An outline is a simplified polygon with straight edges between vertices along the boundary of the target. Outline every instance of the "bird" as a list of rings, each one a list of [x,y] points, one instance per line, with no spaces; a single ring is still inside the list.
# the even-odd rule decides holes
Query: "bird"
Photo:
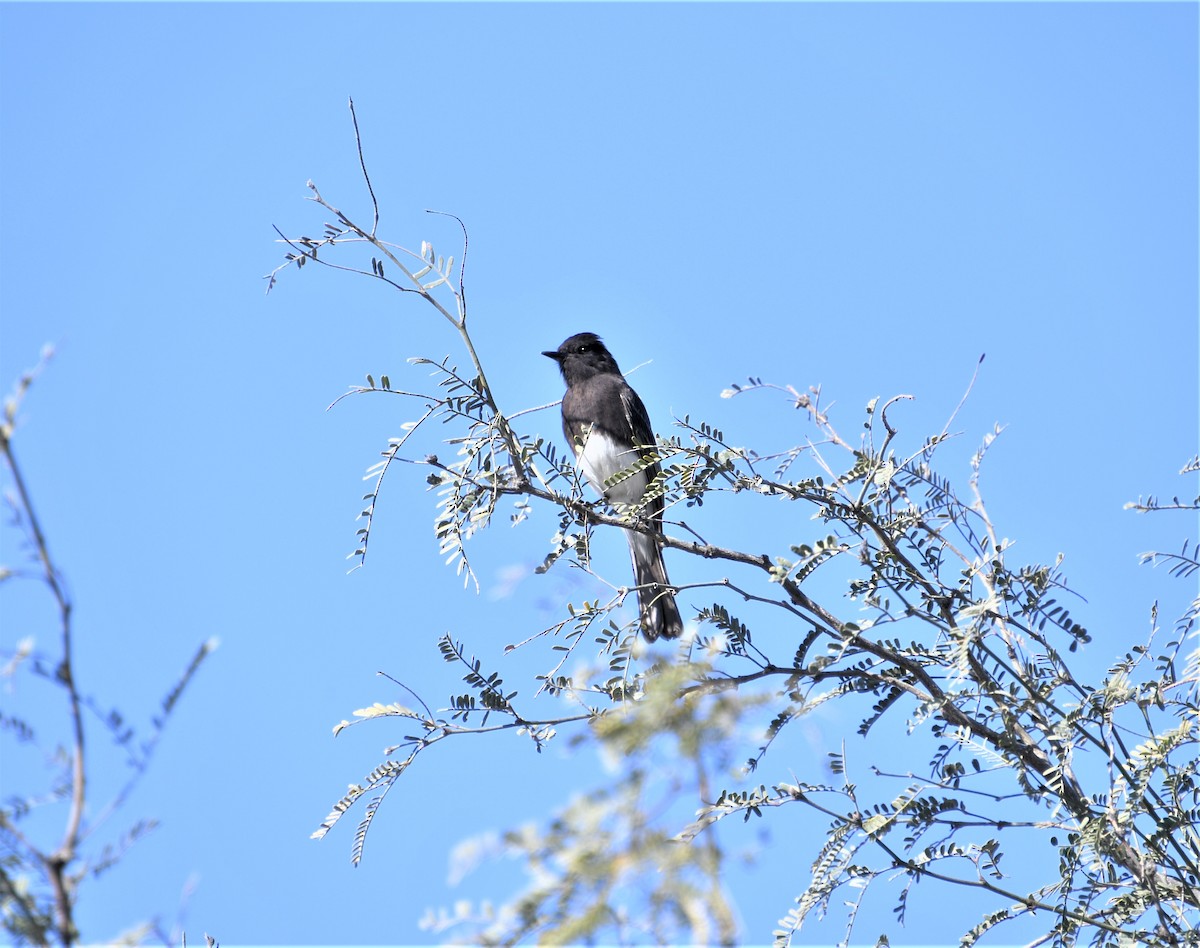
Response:
[[[647,488],[661,472],[652,448],[655,440],[645,404],[624,378],[615,359],[597,334],[583,331],[567,338],[557,349],[541,353],[557,362],[567,387],[562,403],[563,432],[588,482],[606,501],[629,508],[639,507]],[[626,528],[639,604],[641,627],[648,641],[679,638],[684,628],[662,555],[663,496],[659,493],[649,499],[638,513],[653,529],[652,534]],[[640,469],[614,483],[606,483],[615,475],[640,464]]]

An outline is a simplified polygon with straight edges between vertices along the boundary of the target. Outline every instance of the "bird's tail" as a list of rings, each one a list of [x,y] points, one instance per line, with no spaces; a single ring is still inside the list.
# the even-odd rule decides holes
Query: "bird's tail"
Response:
[[[660,545],[652,536],[632,531],[627,531],[640,610],[642,627],[648,641],[654,641],[658,638],[673,639],[682,635],[683,623],[668,578]]]

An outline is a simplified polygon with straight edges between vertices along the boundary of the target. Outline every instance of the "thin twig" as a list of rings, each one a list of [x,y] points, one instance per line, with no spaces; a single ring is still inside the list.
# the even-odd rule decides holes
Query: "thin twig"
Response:
[[[366,167],[361,138],[353,98],[349,97],[349,108],[353,122],[356,146],[362,174],[370,195],[373,207],[373,222],[369,237],[375,239],[379,221],[379,208],[370,178]]]
[[[71,752],[70,804],[66,825],[58,847],[53,853],[37,853],[53,889],[56,931],[64,946],[74,943],[76,936],[73,912],[75,884],[66,870],[75,861],[87,800],[87,784],[85,762],[85,735],[82,700],[74,676],[72,626],[73,605],[62,577],[51,556],[49,546],[12,445],[17,407],[33,380],[41,371],[49,357],[47,353],[37,368],[22,377],[17,396],[6,408],[6,419],[0,430],[0,448],[8,465],[22,510],[38,559],[42,565],[42,578],[50,590],[58,607],[62,652],[56,672],[56,679],[67,692],[73,742]]]

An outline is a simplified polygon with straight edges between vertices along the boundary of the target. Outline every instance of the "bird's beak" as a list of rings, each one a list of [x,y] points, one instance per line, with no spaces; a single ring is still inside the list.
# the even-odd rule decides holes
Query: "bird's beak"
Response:
[[[555,351],[543,351],[542,353],[543,355],[556,361],[557,362],[561,362],[562,356],[559,352]]]

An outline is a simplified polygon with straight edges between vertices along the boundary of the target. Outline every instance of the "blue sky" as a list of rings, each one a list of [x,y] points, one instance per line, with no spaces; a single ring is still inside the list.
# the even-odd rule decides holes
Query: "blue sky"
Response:
[[[330,738],[331,725],[368,702],[399,700],[374,673],[386,669],[440,704],[458,685],[434,645],[449,630],[483,655],[538,627],[572,587],[562,575],[525,579],[508,599],[496,599],[506,567],[539,561],[554,522],[546,515],[517,532],[498,525],[477,544],[483,595],[470,594],[436,556],[432,500],[407,473],[384,496],[368,568],[346,575],[365,469],[404,419],[388,398],[326,405],[368,372],[406,379],[405,358],[460,353],[431,314],[368,283],[305,267],[265,297],[262,277],[281,260],[272,224],[292,234],[321,229],[305,181],[346,210],[367,215],[345,100],[353,95],[388,239],[455,250],[456,229],[422,209],[452,210],[471,228],[469,295],[477,340],[502,403],[512,411],[557,399],[561,381],[540,352],[583,328],[601,333],[634,379],[660,431],[688,412],[765,451],[800,439],[794,415],[767,398],[720,400],[722,388],[751,374],[802,388],[819,382],[849,434],[872,396],[913,393],[902,422],[915,442],[941,427],[986,352],[946,473],[966,481],[968,454],[995,422],[1007,426],[982,479],[993,517],[1029,561],[1063,554],[1098,668],[1142,637],[1153,598],[1175,606],[1194,592],[1135,564],[1140,550],[1177,547],[1196,524],[1123,511],[1140,494],[1191,491],[1175,472],[1197,449],[1197,9],[1194,4],[350,5],[4,5],[0,12],[0,381],[6,388],[49,341],[59,353],[28,399],[17,446],[53,548],[77,600],[78,672],[85,690],[144,728],[168,684],[207,637],[222,643],[185,698],[125,815],[158,817],[162,827],[83,894],[80,918],[86,937],[100,941],[154,912],[183,923],[193,944],[208,930],[226,943],[370,944],[428,940],[415,926],[425,908],[505,890],[447,886],[447,850],[462,838],[537,818],[604,776],[599,765],[500,741],[426,755],[382,811],[361,868],[349,867],[350,825],[318,844],[307,835],[393,738],[380,726]],[[747,942],[764,942],[798,889],[771,851],[735,885]],[[53,613],[38,589],[5,586],[0,649],[30,633],[51,653]],[[955,940],[942,912],[925,912],[899,932],[881,901],[860,934],[890,930],[893,945]],[[50,715],[58,698],[24,677],[2,694],[13,714]],[[3,794],[36,786],[37,762],[4,744]],[[123,779],[115,763],[97,777],[97,799]],[[95,766],[119,759],[95,734]],[[675,581],[699,581],[698,566],[678,563]],[[841,935],[837,924],[803,939],[820,944]],[[557,438],[555,414],[528,419]],[[706,530],[738,532],[716,512]],[[626,555],[616,539],[606,554],[618,568]],[[7,532],[2,561],[19,557]]]

